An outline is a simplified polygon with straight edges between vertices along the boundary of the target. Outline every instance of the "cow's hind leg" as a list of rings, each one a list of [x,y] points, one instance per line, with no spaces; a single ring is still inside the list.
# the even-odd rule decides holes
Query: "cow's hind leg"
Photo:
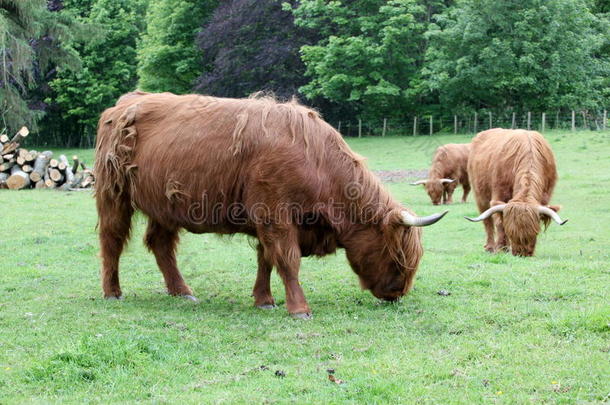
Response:
[[[150,219],[144,240],[145,244],[154,254],[158,265],[164,277],[169,295],[182,296],[190,300],[197,301],[190,288],[185,282],[177,267],[175,252],[179,238],[177,229],[169,229]]]
[[[252,295],[255,299],[255,306],[262,309],[270,309],[275,308],[275,304],[270,285],[270,281],[273,265],[265,259],[264,250],[260,243],[257,248],[257,252],[258,266],[257,275]]]
[[[114,201],[108,201],[98,196],[97,204],[99,217],[99,233],[102,263],[102,285],[104,297],[108,299],[122,299],[122,294],[119,279],[119,259],[125,244],[129,237],[131,224],[131,218],[133,214],[133,209],[128,202],[123,203]]]

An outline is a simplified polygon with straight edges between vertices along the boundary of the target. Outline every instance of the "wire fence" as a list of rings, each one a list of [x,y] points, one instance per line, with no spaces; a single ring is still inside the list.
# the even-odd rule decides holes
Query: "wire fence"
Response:
[[[399,120],[392,120],[388,119],[363,121],[364,120],[333,122],[334,126],[345,136],[352,137],[398,135],[431,135],[439,133],[474,134],[489,129],[498,127],[515,129],[519,128],[544,132],[550,130],[587,130],[600,131],[608,129],[608,114],[606,109],[597,111],[556,111],[551,113],[547,112],[504,112],[500,113],[489,111],[476,112],[468,115],[446,114],[414,116]]]
[[[608,117],[607,108],[593,111],[562,110],[553,112],[517,112],[507,111],[498,113],[494,111],[481,111],[470,114],[443,114],[411,116],[400,119],[390,119],[338,121],[331,122],[343,136],[351,137],[374,136],[412,136],[439,134],[474,134],[492,128],[517,128],[535,130],[542,132],[550,130],[587,130],[600,131],[608,129]],[[81,148],[93,148],[95,143],[95,133],[84,133],[79,136],[73,135],[66,138],[64,131],[56,131],[51,134],[35,133],[30,135],[29,143],[39,147],[68,145]]]

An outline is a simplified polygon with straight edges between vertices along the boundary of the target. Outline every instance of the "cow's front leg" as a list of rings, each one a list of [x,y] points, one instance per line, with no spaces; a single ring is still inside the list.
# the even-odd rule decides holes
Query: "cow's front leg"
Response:
[[[463,185],[463,192],[462,203],[466,203],[467,201],[467,197],[470,191],[470,185],[464,184]]]
[[[452,198],[453,190],[447,190],[447,197],[445,203],[446,204],[451,204],[453,203]]]
[[[262,309],[268,309],[275,308],[275,304],[270,285],[270,281],[273,265],[265,259],[264,250],[263,246],[260,243],[257,248],[257,256],[258,264],[257,275],[252,295],[255,299],[255,306]]]
[[[259,240],[263,244],[265,260],[271,263],[277,268],[285,287],[287,311],[295,318],[306,319],[311,318],[311,312],[299,282],[298,276],[301,258],[301,254],[298,242],[297,230],[292,226],[279,225],[281,226],[267,227],[259,233]]]
[[[491,218],[486,218],[488,219],[483,220],[486,233],[487,237],[487,239],[486,243],[484,247],[487,252],[495,252],[496,248],[494,236],[494,228],[493,219]]]
[[[158,266],[164,277],[168,293],[175,296],[181,296],[193,301],[197,301],[190,288],[185,282],[177,266],[175,254],[176,247],[179,240],[178,231],[167,229],[156,221],[150,220],[148,226],[145,236],[144,241],[149,250],[154,253]]]
[[[451,204],[453,203],[452,196],[455,190],[456,186],[455,182],[446,185],[446,199],[445,204]]]
[[[503,226],[503,221],[502,214],[498,213],[495,220],[496,222],[496,245],[495,247],[496,251],[503,251],[508,252],[508,247],[507,245],[505,232]]]

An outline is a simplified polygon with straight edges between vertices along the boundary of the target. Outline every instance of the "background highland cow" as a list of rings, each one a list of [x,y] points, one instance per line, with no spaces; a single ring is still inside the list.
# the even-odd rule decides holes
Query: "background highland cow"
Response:
[[[453,202],[452,197],[453,193],[458,185],[462,185],[463,191],[462,202],[465,203],[470,190],[470,186],[467,168],[470,149],[470,144],[447,144],[439,147],[435,152],[429,174],[427,179],[414,182],[412,185],[418,185],[423,184],[425,189],[434,205],[445,204],[450,204]]]
[[[514,255],[525,256],[532,256],[535,250],[537,238],[540,231],[540,222],[547,226],[551,219],[561,225],[565,223],[557,213],[560,207],[549,205],[557,178],[557,173],[554,156],[549,144],[540,133],[534,131],[516,130],[508,130],[497,128],[479,133],[473,140],[468,166],[471,184],[473,185],[478,208],[482,214],[476,218],[466,218],[472,221],[484,221],[487,238],[485,250],[493,252],[510,248]],[[492,214],[496,214],[495,239]]]

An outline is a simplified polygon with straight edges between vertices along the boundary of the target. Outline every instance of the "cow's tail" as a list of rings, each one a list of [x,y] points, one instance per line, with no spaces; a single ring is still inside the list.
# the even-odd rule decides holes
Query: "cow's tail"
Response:
[[[132,195],[134,195],[137,166],[132,162],[137,139],[137,132],[135,124],[138,104],[133,104],[123,108],[120,104],[105,111],[98,124],[96,148],[96,159],[94,171],[96,181],[95,190],[97,201],[103,200],[108,202],[112,201],[116,203],[129,201],[133,205]]]

